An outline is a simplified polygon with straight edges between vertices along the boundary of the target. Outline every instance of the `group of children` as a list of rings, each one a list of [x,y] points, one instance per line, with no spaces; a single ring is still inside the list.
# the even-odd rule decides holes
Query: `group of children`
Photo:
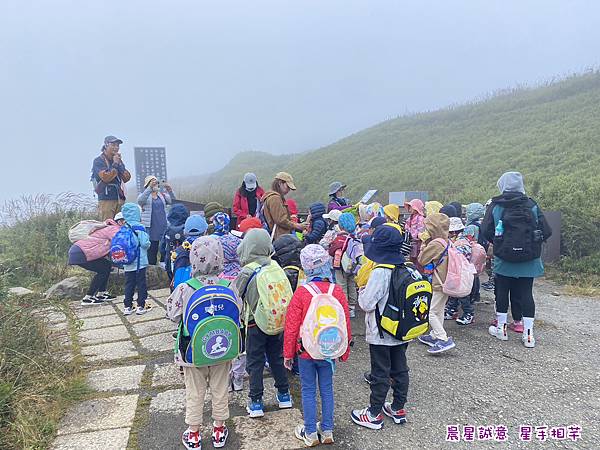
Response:
[[[487,245],[479,231],[485,210],[483,205],[476,203],[466,206],[466,225],[461,218],[463,206],[413,200],[404,205],[409,217],[403,221],[399,205],[362,204],[328,209],[321,203],[311,204],[306,231],[282,236],[274,242],[257,217],[247,217],[236,230],[230,230],[230,218],[218,204],[207,205],[205,216],[185,214],[179,205],[174,206],[170,216],[178,220],[167,229],[164,241],[169,276],[172,280],[172,292],[167,302],[167,317],[179,324],[176,363],[183,368],[186,390],[186,430],[182,436],[182,443],[189,449],[201,448],[200,430],[206,391],[210,386],[213,424],[212,443],[217,448],[225,445],[228,434],[225,422],[229,417],[228,390],[242,390],[245,374],[249,376],[248,415],[255,419],[264,415],[264,394],[263,371],[267,363],[274,380],[279,408],[292,408],[287,369],[300,376],[304,422],[293,431],[306,446],[334,443],[334,403],[333,376],[337,360],[348,360],[352,342],[351,319],[355,317],[357,305],[365,312],[366,336],[370,354],[370,372],[364,375],[371,389],[368,407],[351,411],[351,418],[357,425],[380,430],[387,415],[396,425],[405,423],[409,380],[406,353],[408,342],[382,332],[381,317],[392,288],[393,269],[409,263],[430,279],[432,288],[428,318],[430,333],[417,336],[432,354],[444,352],[456,346],[444,329],[444,319],[455,319],[461,326],[473,323],[474,304],[479,298],[479,277],[475,276],[471,293],[466,297],[448,298],[443,289],[448,269],[448,248],[453,245],[482,269],[480,246]],[[200,299],[197,292],[211,286],[226,289],[214,291],[223,297],[230,296],[238,311],[239,339],[229,334],[215,341],[215,330],[205,338],[213,347],[201,351],[209,361],[213,354],[223,353],[239,340],[234,357],[215,358],[218,363],[199,364],[185,355],[185,345],[196,345],[189,328],[195,325],[189,313]],[[123,218],[136,231],[140,246],[139,260],[126,267],[125,314],[132,314],[133,290],[137,288],[138,314],[143,314],[146,296],[145,269],[148,263],[144,253],[150,243],[145,232],[139,228],[140,212],[136,204],[123,205]],[[321,399],[321,421],[317,420],[316,386]],[[393,394],[391,403],[385,401],[390,388]]]

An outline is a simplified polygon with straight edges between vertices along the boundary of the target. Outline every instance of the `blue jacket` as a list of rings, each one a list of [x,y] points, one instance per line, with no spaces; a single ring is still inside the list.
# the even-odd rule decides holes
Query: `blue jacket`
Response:
[[[135,232],[138,238],[140,246],[139,261],[139,269],[143,269],[149,265],[148,260],[147,251],[150,246],[150,242],[148,234],[144,230],[144,226],[140,223],[141,216],[140,209],[137,204],[131,203],[125,203],[123,206],[121,211],[125,220],[129,226],[131,226]],[[131,264],[124,266],[125,272],[134,271],[138,270],[138,262],[137,260]]]
[[[523,194],[516,192],[507,192],[494,198],[482,222],[480,231],[488,242],[493,242],[495,235],[495,228],[502,215],[502,212],[505,207],[509,207],[516,202],[525,201],[529,200],[531,203],[531,209],[534,215],[537,219],[539,229],[542,230],[544,241],[551,237],[552,231],[538,205]],[[503,276],[515,278],[533,278],[543,276],[544,272],[544,266],[541,257],[530,261],[518,262],[508,262],[494,255],[494,273]]]
[[[304,241],[308,244],[318,244],[328,230],[328,226],[325,220],[322,216],[326,211],[325,205],[321,203],[313,203],[309,208],[311,216],[311,232],[304,237]]]

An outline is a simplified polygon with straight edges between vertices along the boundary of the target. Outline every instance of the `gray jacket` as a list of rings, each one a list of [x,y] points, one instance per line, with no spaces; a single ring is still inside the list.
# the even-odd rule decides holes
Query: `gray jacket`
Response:
[[[142,210],[141,217],[141,223],[147,228],[151,227],[152,205],[152,188],[148,187],[139,195],[137,199],[137,203],[141,206]],[[158,196],[163,202],[165,206],[165,217],[168,213],[168,209],[167,205],[171,205],[172,201],[176,199],[175,193],[172,191],[169,192],[162,188],[161,189],[158,194]]]

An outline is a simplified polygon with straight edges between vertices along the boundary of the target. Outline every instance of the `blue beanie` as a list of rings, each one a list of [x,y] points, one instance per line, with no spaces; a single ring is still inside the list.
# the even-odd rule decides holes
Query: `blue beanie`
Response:
[[[353,214],[349,213],[343,213],[340,217],[338,221],[339,226],[345,231],[349,233],[353,233],[355,231],[356,227],[356,221]]]
[[[208,224],[203,216],[197,214],[193,214],[188,217],[185,222],[184,231],[184,235],[188,236],[189,235],[197,236],[202,235],[206,232],[208,228]]]

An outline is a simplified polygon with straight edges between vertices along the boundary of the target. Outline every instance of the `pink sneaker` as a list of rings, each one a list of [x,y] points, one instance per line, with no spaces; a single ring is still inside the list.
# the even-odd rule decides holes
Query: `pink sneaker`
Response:
[[[508,326],[508,328],[514,332],[519,333],[523,333],[524,329],[523,321],[512,321]]]

